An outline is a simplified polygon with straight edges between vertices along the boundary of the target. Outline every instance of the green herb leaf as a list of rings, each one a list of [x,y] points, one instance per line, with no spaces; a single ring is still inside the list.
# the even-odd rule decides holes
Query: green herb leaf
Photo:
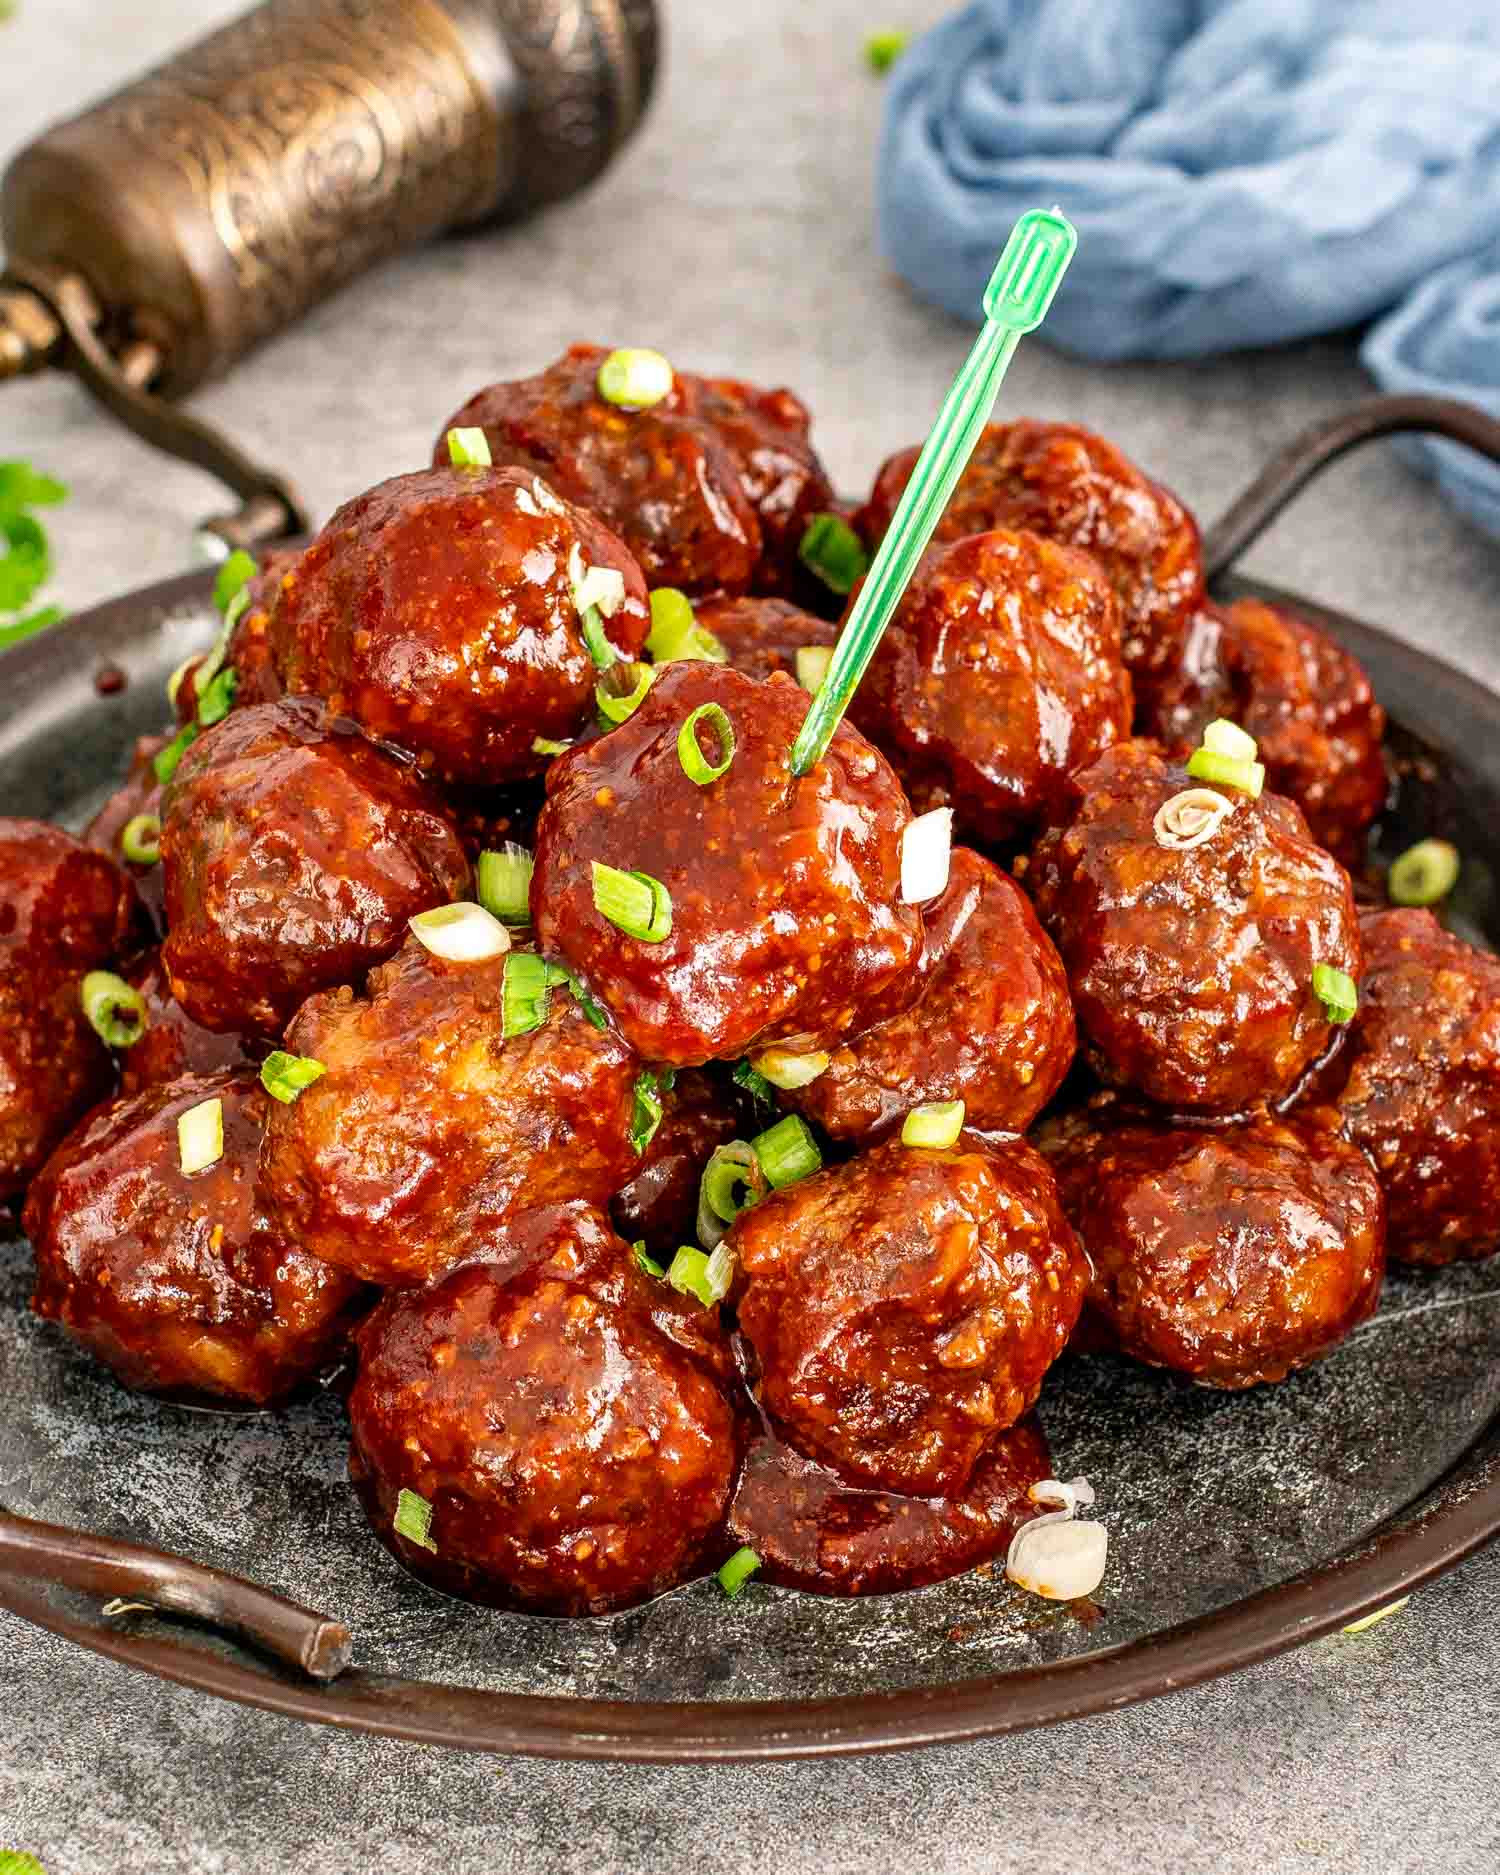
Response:
[[[299,1056],[277,1049],[269,1055],[261,1067],[260,1078],[265,1091],[284,1104],[292,1105],[303,1091],[327,1073],[326,1064],[316,1058]]]

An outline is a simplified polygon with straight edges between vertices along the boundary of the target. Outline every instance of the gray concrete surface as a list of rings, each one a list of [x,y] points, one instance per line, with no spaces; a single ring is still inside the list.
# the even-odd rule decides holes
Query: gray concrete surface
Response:
[[[596,1871],[939,1871],[941,1875],[1052,1875],[1081,1868],[1222,1875],[1478,1875],[1500,1864],[1491,1772],[1500,1746],[1500,1549],[1422,1593],[1401,1617],[1361,1637],[1338,1637],[1196,1692],[1049,1733],[901,1758],[746,1769],[635,1770],[476,1759],[298,1728],[134,1677],[0,1618],[6,1686],[0,1741],[0,1846],[31,1849],[54,1875],[256,1875],[272,1869],[327,1875]],[[873,14],[857,0],[669,0],[671,43],[665,88],[645,135],[592,196],[504,239],[453,243],[399,263],[352,289],[200,398],[198,407],[292,469],[319,513],[380,475],[422,461],[439,421],[475,383],[537,367],[575,336],[655,344],[682,361],[795,384],[817,413],[819,442],[847,487],[860,487],[884,451],[921,434],[970,335],[891,279],[870,240],[871,154],[881,100],[858,55]],[[1499,555],[1382,447],[1344,466],[1252,556],[1252,569],[1394,627],[1484,678],[1500,682]],[[1086,420],[1118,440],[1210,517],[1299,425],[1365,388],[1348,348],[1337,341],[1186,366],[1097,370],[1030,345],[1012,371],[1006,407]],[[0,390],[0,455],[28,455],[71,482],[75,497],[56,517],[60,598],[74,607],[185,566],[194,522],[218,504],[213,486],[118,435],[67,382],[39,381]],[[8,151],[55,116],[236,9],[191,0],[25,0],[0,31],[0,145]],[[881,12],[917,24],[939,15],[937,0],[901,0]]]

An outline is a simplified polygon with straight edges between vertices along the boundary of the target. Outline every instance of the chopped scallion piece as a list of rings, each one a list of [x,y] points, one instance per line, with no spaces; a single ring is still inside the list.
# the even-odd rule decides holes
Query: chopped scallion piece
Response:
[[[633,1107],[628,1136],[637,1154],[643,1154],[663,1121],[664,1110],[661,1094],[669,1090],[676,1077],[670,1070],[660,1074],[649,1069],[641,1071],[634,1084]]]
[[[557,757],[566,753],[573,746],[571,742],[540,737],[535,737],[532,746],[533,753],[548,757]]]
[[[711,1156],[702,1176],[700,1186],[701,1197],[714,1217],[724,1224],[732,1223],[738,1215],[765,1195],[769,1186],[753,1146],[741,1141],[732,1141],[718,1147]]]
[[[581,613],[581,627],[586,647],[595,666],[604,670],[618,661],[618,654],[605,633],[598,610],[591,608]]]
[[[672,909],[670,895],[662,883],[646,873],[624,871],[594,860],[592,864],[592,888],[594,905],[603,917],[630,936],[643,942],[656,943],[671,935]]]
[[[800,1053],[772,1046],[750,1057],[752,1067],[763,1080],[784,1091],[791,1091],[808,1085],[826,1071],[830,1063],[830,1056],[825,1050]]]
[[[223,1115],[222,1100],[216,1097],[199,1103],[180,1114],[177,1121],[180,1168],[184,1175],[192,1175],[213,1165],[222,1157],[224,1148]]]
[[[492,456],[484,430],[478,426],[452,428],[446,433],[451,467],[469,469],[484,469],[492,466]]]
[[[0,1854],[0,1875],[46,1875],[46,1871],[40,1861],[29,1853],[15,1850],[2,1850]],[[124,1608],[147,1608],[149,1604],[135,1603],[123,1604],[119,1611],[112,1602],[105,1605],[101,1613],[107,1616],[115,1612],[122,1612]],[[7,17],[11,0],[0,0],[0,23]]]
[[[727,773],[734,759],[736,740],[731,719],[718,703],[709,703],[696,707],[683,722],[677,738],[678,757],[684,772],[696,785],[707,786]],[[721,759],[716,764],[710,761],[699,740],[698,726],[704,722],[716,738]]]
[[[634,1259],[638,1266],[647,1274],[658,1280],[666,1280],[667,1269],[647,1253],[645,1240],[637,1240],[632,1245]]]
[[[251,601],[248,586],[242,586],[231,598],[224,612],[221,628],[209,653],[198,663],[193,676],[194,692],[201,698],[220,671],[239,621]],[[175,693],[172,699],[175,707]]]
[[[649,595],[651,628],[647,641],[647,650],[656,664],[677,661],[699,661],[728,662],[728,654],[717,638],[697,621],[690,600],[676,588],[653,589]]]
[[[755,1551],[748,1547],[741,1547],[717,1571],[717,1578],[726,1595],[733,1599],[739,1595],[751,1577],[761,1566],[761,1559]]]
[[[600,564],[585,564],[580,546],[575,542],[569,553],[568,573],[573,604],[581,617],[594,610],[605,618],[613,617],[624,603],[626,595],[624,575],[618,568]],[[617,654],[610,645],[604,662],[612,662]]]
[[[613,405],[634,409],[648,408],[660,402],[671,394],[674,384],[673,367],[662,354],[649,348],[623,348],[612,351],[599,366],[596,382],[600,397]]]
[[[1461,862],[1458,850],[1446,840],[1429,837],[1406,849],[1392,864],[1387,875],[1387,893],[1392,903],[1402,906],[1427,906],[1437,903],[1451,893],[1459,877]]]
[[[529,923],[529,894],[534,862],[529,850],[514,842],[506,842],[499,851],[487,850],[480,853],[476,870],[478,900],[485,910],[508,926],[521,927]]]
[[[219,671],[201,692],[197,713],[198,727],[209,727],[221,721],[230,711],[238,687],[238,673],[232,668]]]
[[[201,654],[195,653],[190,655],[178,664],[168,678],[166,686],[166,694],[169,707],[176,711],[178,695],[181,685],[190,670],[201,661]]]
[[[735,1066],[732,1077],[735,1083],[747,1091],[756,1101],[769,1106],[775,1106],[773,1084],[746,1057]]]
[[[502,982],[502,1039],[506,1040],[529,1033],[541,1027],[547,1019],[550,987],[560,979],[558,972],[537,954],[513,951],[506,958]]]
[[[940,807],[916,817],[903,829],[900,852],[902,901],[907,904],[924,903],[939,896],[947,889],[951,867],[953,808]]]
[[[1201,746],[1193,752],[1187,763],[1187,774],[1194,779],[1232,788],[1252,798],[1258,798],[1263,790],[1266,772],[1263,763],[1221,754]]]
[[[619,662],[598,680],[595,689],[596,700],[601,716],[611,725],[622,723],[629,718],[644,700],[656,675],[651,665],[638,661]]]
[[[816,694],[825,678],[833,656],[833,647],[809,645],[798,647],[795,654],[795,673],[799,685],[811,694]]]
[[[398,1536],[433,1553],[438,1554],[438,1547],[430,1534],[433,1512],[432,1504],[418,1493],[404,1487],[399,1490],[393,1528]]]
[[[259,567],[254,557],[241,548],[230,553],[219,567],[214,584],[213,601],[215,608],[222,616],[226,614],[231,604],[258,573]]]
[[[576,975],[562,966],[552,966],[561,972],[559,980],[565,981],[584,1016],[597,1030],[604,1031],[608,1026],[608,1018],[602,1006],[590,996]]]
[[[302,1092],[327,1073],[326,1064],[316,1058],[300,1056],[276,1049],[267,1057],[260,1070],[261,1084],[267,1093],[284,1104],[293,1104]]]
[[[122,854],[129,863],[141,865],[155,865],[160,859],[161,821],[156,814],[143,813],[132,817],[125,825],[120,836]]]
[[[183,756],[196,738],[198,731],[197,722],[190,722],[181,728],[171,742],[153,757],[153,771],[158,782],[164,786],[170,782]]]
[[[908,1147],[939,1149],[951,1148],[959,1139],[965,1121],[965,1103],[962,1099],[921,1105],[911,1110],[903,1122],[901,1140]]]
[[[1403,1597],[1342,1628],[1341,1632],[1347,1635],[1359,1634],[1396,1615],[1409,1604],[1410,1596]]]
[[[683,1246],[678,1249],[667,1272],[667,1281],[681,1293],[691,1294],[705,1306],[713,1306],[726,1296],[733,1278],[734,1260],[727,1247],[719,1245],[710,1256],[695,1247]]]
[[[467,963],[487,961],[508,951],[511,942],[505,927],[478,903],[461,901],[416,914],[408,922],[410,931],[430,953],[448,962]]]
[[[904,52],[911,38],[910,32],[903,29],[886,28],[871,32],[865,42],[865,57],[870,68],[878,75],[884,76]]]
[[[1331,1023],[1342,1024],[1351,1020],[1356,1013],[1358,1005],[1357,987],[1352,977],[1342,970],[1324,963],[1317,963],[1312,970],[1312,988],[1324,1005],[1327,1018]]]
[[[868,570],[869,559],[862,542],[849,523],[837,514],[824,513],[814,516],[805,530],[798,550],[800,559],[835,594],[847,595]]]
[[[1255,739],[1237,725],[1225,719],[1215,719],[1206,726],[1202,733],[1200,746],[1212,753],[1254,763],[1258,755],[1258,746]]]
[[[800,1115],[787,1116],[756,1137],[752,1146],[764,1176],[772,1189],[780,1189],[800,1181],[821,1169],[823,1158],[810,1130]]]
[[[80,984],[80,1004],[85,1017],[103,1042],[111,1048],[127,1048],[138,1042],[148,1026],[146,1002],[142,994],[115,973],[98,969],[85,974]]]

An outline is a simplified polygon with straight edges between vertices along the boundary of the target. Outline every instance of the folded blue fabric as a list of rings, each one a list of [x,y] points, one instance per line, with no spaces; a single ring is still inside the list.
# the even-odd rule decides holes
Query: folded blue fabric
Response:
[[[1008,231],[1023,209],[1056,202],[1079,228],[1079,252],[1047,321],[1048,340],[1092,358],[1175,357],[1282,341],[1390,315],[1369,335],[1364,358],[1387,387],[1437,390],[1500,406],[1500,6],[1461,0],[976,0],[911,45],[894,68],[879,166],[881,243],[922,294],[970,318]],[[1449,494],[1500,532],[1500,473],[1453,445],[1434,445],[1434,462]]]

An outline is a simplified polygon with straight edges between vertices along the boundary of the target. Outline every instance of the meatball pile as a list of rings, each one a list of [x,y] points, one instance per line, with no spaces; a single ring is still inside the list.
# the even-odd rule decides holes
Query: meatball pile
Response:
[[[1307,619],[1206,597],[1193,516],[1111,444],[1074,426],[1018,421],[986,430],[843,723],[800,775],[791,754],[848,605],[917,457],[893,455],[858,509],[836,501],[795,395],[581,344],[539,374],[481,389],[446,425],[433,460],[347,501],[313,542],[224,584],[221,642],[177,675],[171,712],[81,840],[35,821],[0,820],[0,1172],[36,1255],[35,1311],[132,1388],[197,1405],[264,1409],[349,1369],[350,1477],[377,1539],[415,1576],[478,1603],[557,1616],[607,1616],[711,1572],[839,1596],[912,1588],[1000,1560],[1049,1498],[1045,1403],[1063,1353],[1106,1352],[1220,1390],[1278,1383],[1331,1351],[1376,1308],[1387,1259],[1434,1264],[1500,1250],[1500,966],[1422,910],[1359,911],[1351,872],[1385,800],[1384,718],[1357,663]]]

